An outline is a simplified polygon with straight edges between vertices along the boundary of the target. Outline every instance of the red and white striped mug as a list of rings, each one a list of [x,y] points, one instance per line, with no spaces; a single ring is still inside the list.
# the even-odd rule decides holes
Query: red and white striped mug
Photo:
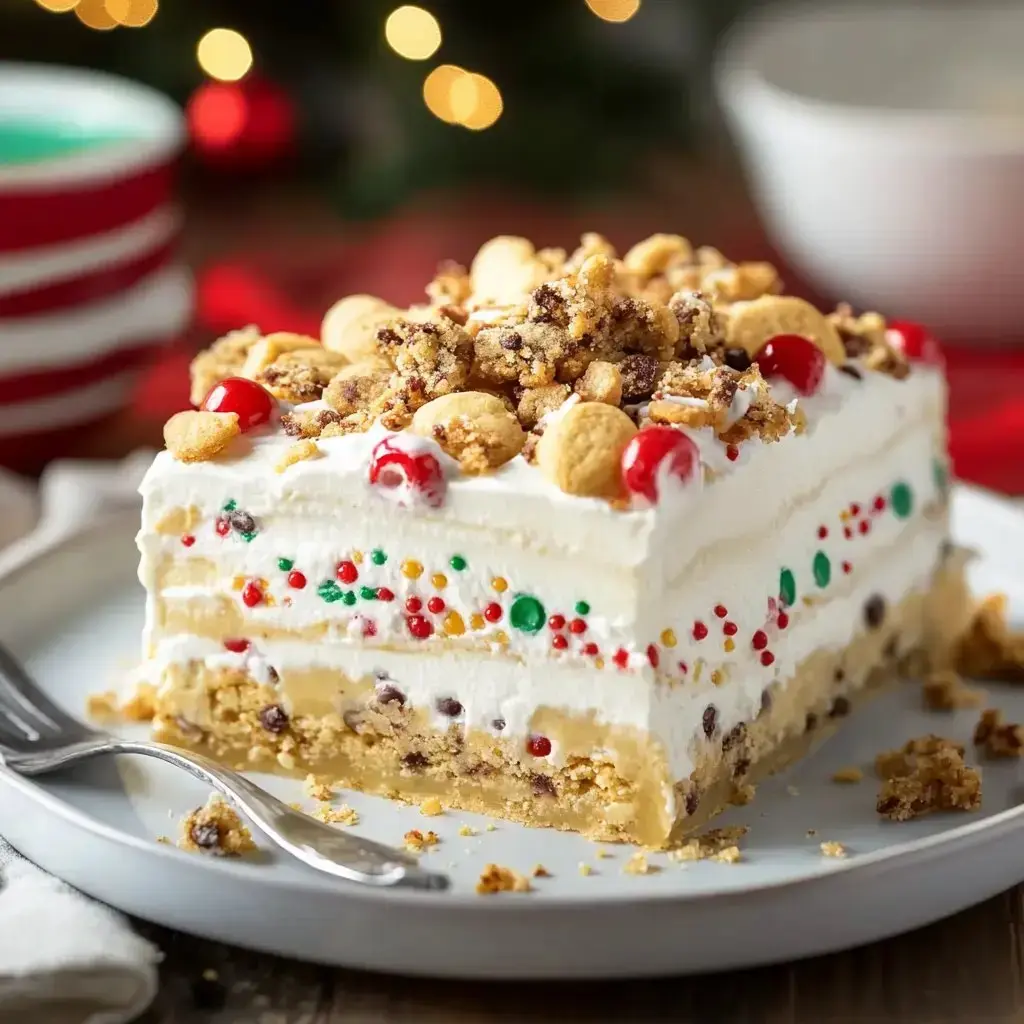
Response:
[[[186,140],[181,113],[171,101],[147,88],[113,76],[64,68],[0,63],[0,464],[18,467],[61,455],[67,440],[83,427],[123,408],[153,348],[174,338],[187,326],[193,302],[191,276],[175,260],[180,217],[174,202],[175,165]]]

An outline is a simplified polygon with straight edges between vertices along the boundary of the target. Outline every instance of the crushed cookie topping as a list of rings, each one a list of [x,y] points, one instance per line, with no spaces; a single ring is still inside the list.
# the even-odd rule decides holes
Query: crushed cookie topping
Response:
[[[878,754],[875,763],[876,771],[883,780],[876,803],[877,814],[894,821],[903,821],[937,811],[971,811],[980,807],[982,798],[981,777],[977,769],[966,764],[963,746],[949,739],[931,734],[909,740],[901,749]]]

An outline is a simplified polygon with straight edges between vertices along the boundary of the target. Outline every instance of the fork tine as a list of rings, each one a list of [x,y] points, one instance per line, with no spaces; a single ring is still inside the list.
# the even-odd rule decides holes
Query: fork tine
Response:
[[[80,735],[85,727],[51,702],[28,675],[17,659],[0,643],[0,712],[5,712],[7,717],[20,724],[24,733],[26,727],[37,734],[35,738],[73,732]]]

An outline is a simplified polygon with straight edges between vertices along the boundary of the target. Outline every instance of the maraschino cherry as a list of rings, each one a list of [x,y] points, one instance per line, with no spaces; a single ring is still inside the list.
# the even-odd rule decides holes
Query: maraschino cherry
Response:
[[[645,427],[636,433],[628,443],[622,455],[623,480],[627,489],[631,494],[641,496],[655,505],[659,499],[659,482],[667,477],[685,484],[697,477],[700,467],[699,452],[695,443],[684,432],[668,426],[655,425]]]
[[[381,440],[373,449],[369,469],[369,483],[403,505],[420,503],[437,508],[444,503],[446,484],[444,473],[438,459],[428,452],[400,446],[398,435]]]
[[[887,337],[890,342],[900,348],[907,359],[927,363],[936,364],[942,361],[941,350],[938,342],[925,327],[914,322],[897,320],[889,323],[887,329]]]
[[[268,422],[271,418],[276,407],[276,400],[266,389],[254,381],[240,377],[229,377],[216,384],[210,391],[202,402],[201,409],[211,412],[224,413],[234,413],[238,416],[240,431],[245,432]]]
[[[826,359],[820,348],[807,338],[792,333],[773,336],[759,349],[754,358],[765,378],[780,377],[786,380],[802,395],[809,396],[815,393],[821,385],[825,373]]]

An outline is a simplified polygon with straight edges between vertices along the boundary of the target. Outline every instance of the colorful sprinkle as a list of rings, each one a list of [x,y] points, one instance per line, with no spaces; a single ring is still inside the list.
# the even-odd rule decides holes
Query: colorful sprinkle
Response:
[[[470,628],[477,632],[485,628],[485,621],[483,616],[478,613],[473,613],[470,618]]]
[[[569,622],[568,627],[571,632],[576,635],[580,635],[586,632],[587,626],[586,622],[580,618],[575,618]]]
[[[304,589],[307,584],[307,580],[304,574],[296,570],[294,570],[288,573],[287,580],[288,585],[294,589]]]
[[[768,638],[766,632],[759,630],[753,634],[751,642],[753,649],[758,650],[762,650],[766,648],[768,643]]]
[[[812,568],[815,581],[819,587],[824,588],[829,584],[831,576],[831,564],[827,555],[819,550],[814,557]]]
[[[498,630],[493,635],[493,640],[500,645],[507,645],[509,642],[509,636],[502,630]]]
[[[728,621],[723,624],[723,633],[727,636],[734,636],[738,631],[738,627],[734,622]]]
[[[446,576],[440,573],[432,574],[431,581],[433,586],[437,589],[444,589],[447,585],[448,581]]]
[[[708,627],[702,622],[698,620],[694,622],[692,629],[692,634],[695,640],[701,641],[707,637],[708,633]]]
[[[677,666],[679,670],[682,675],[686,675],[688,671],[688,666],[686,662],[680,661]]]
[[[861,509],[859,504],[854,502],[850,506],[850,515],[854,517],[859,516]]]
[[[317,587],[317,592],[321,599],[328,603],[333,603],[341,599],[342,595],[342,590],[334,580],[325,580]]]
[[[510,621],[513,628],[526,633],[536,633],[542,628],[546,619],[546,613],[543,605],[537,598],[527,594],[520,594],[515,597],[510,610]]]
[[[789,624],[789,616],[786,612],[780,611],[777,617],[777,625],[780,630],[783,630],[787,628]]]
[[[871,525],[870,520],[865,519],[860,522],[858,526],[859,531],[862,535],[866,535],[870,530]]]
[[[376,548],[371,553],[371,559],[374,564],[379,566],[385,564],[387,560],[387,554],[382,549]]]
[[[364,557],[362,552],[357,550],[352,552],[352,561],[357,565],[361,565],[363,561]]]
[[[735,648],[735,641],[731,637],[727,637],[723,643],[723,648],[726,653],[731,653]]]
[[[422,602],[420,598],[415,596],[410,596],[405,603],[405,608],[410,614],[414,614],[420,612],[422,608]]]
[[[760,658],[761,664],[766,667],[770,666],[774,663],[775,657],[770,651],[765,650],[761,653]]]
[[[395,600],[395,595],[393,591],[386,587],[378,587],[376,595],[377,599],[381,601],[388,602]]]
[[[282,557],[278,559],[277,563],[279,571],[288,572],[294,567],[294,560]]]
[[[236,510],[237,506],[237,502],[232,499],[227,502],[223,507],[222,505],[222,511],[227,512],[231,512]]]
[[[342,595],[342,602],[346,605],[351,606],[355,604],[357,599],[356,595],[354,591],[348,590],[350,591],[344,591]]]
[[[182,545],[188,548],[194,545],[196,538],[192,535],[186,534],[181,537],[181,541]]]
[[[375,600],[377,596],[377,591],[375,587],[365,586],[360,587],[360,597],[364,600]]]
[[[728,612],[727,608],[721,604],[717,604],[714,609],[714,614],[719,618],[724,618],[727,616]]]
[[[235,653],[243,653],[249,650],[251,645],[249,639],[227,639],[223,641],[223,646],[229,651]]]
[[[404,576],[409,579],[418,579],[424,571],[421,563],[414,560],[405,560],[401,566],[401,571]]]
[[[253,581],[249,581],[243,588],[241,594],[242,600],[245,605],[249,607],[254,607],[260,604],[264,601],[264,595],[263,591],[259,585]]]
[[[874,499],[873,504],[874,510],[880,512],[884,510],[886,506],[886,500],[884,496],[879,495]]]
[[[547,737],[536,735],[530,735],[526,742],[526,748],[529,754],[535,757],[542,758],[550,755],[552,748],[551,742]]]
[[[377,635],[377,626],[373,619],[363,618],[362,621],[362,636],[365,638],[373,637]]]
[[[819,539],[823,539],[827,538],[828,534],[828,528],[822,524],[818,529],[817,534]]]
[[[583,616],[589,614],[591,607],[587,601],[577,601],[574,608],[576,614]]]
[[[552,647],[557,650],[563,650],[567,648],[568,644],[567,638],[561,634],[557,634],[552,637]]]
[[[913,506],[913,495],[910,487],[904,482],[898,482],[892,489],[890,498],[895,515],[899,518],[906,518],[911,514]]]
[[[797,594],[794,573],[789,568],[783,568],[780,573],[779,584],[779,595],[783,604],[790,605],[794,603]]]
[[[501,605],[495,602],[491,602],[484,609],[483,617],[488,621],[494,623],[498,622],[502,617],[503,611]],[[483,627],[483,621],[479,628]]]
[[[443,626],[445,634],[449,636],[462,636],[465,632],[465,624],[461,615],[455,611],[450,611],[443,621]]]
[[[599,653],[599,649],[597,643],[589,642],[583,645],[582,651],[584,655],[594,657]]]
[[[657,669],[660,662],[660,653],[656,645],[650,643],[646,650],[647,657],[649,662],[653,668]]]
[[[739,449],[736,445],[730,444],[726,448],[726,456],[729,461],[736,461],[740,455]]]
[[[226,518],[220,517],[215,522],[215,530],[218,535],[222,537],[227,536],[231,529],[230,524]]]
[[[615,665],[621,670],[625,670],[628,666],[629,658],[628,652],[622,648],[618,648],[614,654],[612,660]]]
[[[842,561],[842,571],[846,574],[850,574],[853,568],[851,563],[847,561]]]
[[[851,539],[853,536],[853,530],[848,526],[844,528],[844,537],[847,539]]]
[[[719,686],[722,682],[724,677],[720,670],[717,669],[712,671],[711,676],[711,681],[715,686]]]
[[[508,584],[505,578],[501,577],[496,577],[491,580],[491,585],[494,590],[499,593],[504,593],[508,588]]]
[[[240,533],[240,535],[244,541],[248,543],[252,541],[257,535],[257,531],[247,531]]]
[[[663,646],[671,649],[675,647],[677,643],[677,637],[674,631],[670,629],[664,629],[660,635],[660,640]]]
[[[339,563],[336,568],[336,576],[339,581],[346,584],[352,584],[358,579],[359,573],[357,568],[353,561],[346,560]]]
[[[439,614],[445,610],[446,604],[442,598],[435,596],[429,599],[427,603],[427,610],[433,614]]]
[[[429,620],[418,614],[413,614],[406,617],[408,631],[414,638],[424,640],[429,638],[433,633],[433,627]]]
[[[451,568],[455,571],[459,572],[464,571],[467,567],[467,561],[462,555],[453,555],[451,558],[449,563]]]
[[[549,628],[553,630],[560,630],[564,628],[566,624],[566,621],[564,616],[560,614],[553,614],[548,620]]]
[[[948,468],[940,459],[934,459],[932,464],[933,480],[936,488],[942,496],[945,496],[949,483],[949,475]]]

